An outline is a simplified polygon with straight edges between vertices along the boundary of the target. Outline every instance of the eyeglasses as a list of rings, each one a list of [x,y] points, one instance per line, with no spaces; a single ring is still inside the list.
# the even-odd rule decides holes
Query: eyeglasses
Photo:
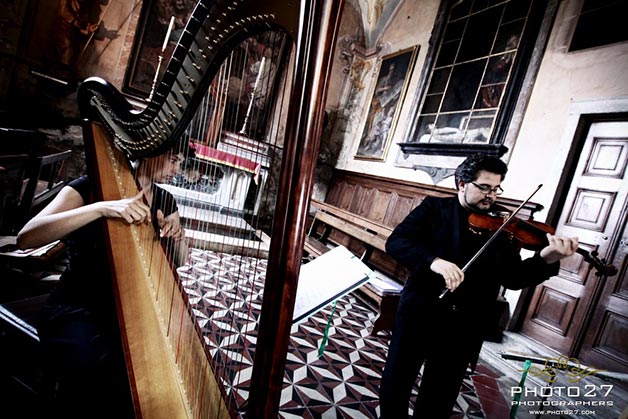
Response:
[[[496,195],[500,195],[504,192],[502,188],[499,186],[492,188],[490,186],[478,184],[474,182],[469,182],[472,184],[477,188],[478,188],[481,193],[485,195],[488,195],[489,193],[493,193]]]

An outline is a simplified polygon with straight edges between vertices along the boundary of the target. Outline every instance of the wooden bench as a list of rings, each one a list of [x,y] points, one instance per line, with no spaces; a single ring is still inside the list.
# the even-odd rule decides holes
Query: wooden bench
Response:
[[[427,196],[444,197],[456,196],[456,191],[452,189],[342,171],[337,171],[324,203],[313,199],[310,208],[315,211],[310,230],[306,238],[304,247],[305,253],[311,257],[316,257],[336,245],[342,244],[358,256],[388,284],[399,285],[395,290],[378,287],[379,281],[375,280],[360,288],[358,294],[373,305],[379,313],[371,333],[375,335],[378,331],[392,329],[401,289],[408,276],[407,270],[397,263],[385,253],[385,243],[395,226],[405,218],[407,214]],[[529,201],[521,210],[517,217],[525,219],[533,219],[533,215],[544,207],[539,204]],[[500,197],[497,202],[512,211],[520,205],[522,201]]]
[[[342,216],[351,220],[365,220],[373,224],[360,224],[367,226],[378,225],[391,231],[418,205],[428,196],[443,198],[456,196],[457,192],[455,189],[360,173],[336,169],[330,182],[324,205],[313,201],[313,209],[326,207],[333,209],[332,213],[343,214],[351,214]],[[377,250],[368,259],[370,266],[384,267],[383,272],[400,283],[404,282],[407,274],[399,265],[391,264],[391,258]],[[377,326],[386,329],[391,327],[398,298],[389,297],[382,299],[378,306],[381,319]],[[543,205],[528,201],[519,212],[518,218],[533,219],[535,213],[543,209]],[[522,201],[500,196],[497,202],[510,210],[515,210]],[[525,313],[522,301],[515,307],[513,318],[516,322]],[[327,243],[335,241],[340,232],[336,231],[329,233],[331,240],[321,240]],[[390,303],[395,304],[393,309],[386,307]],[[363,294],[367,295],[366,287],[362,287]],[[393,313],[393,318],[388,320],[389,313]],[[305,243],[311,248],[316,245]],[[358,254],[355,246],[352,250]],[[507,318],[510,318],[506,307]]]
[[[310,207],[315,211],[310,229],[305,239],[304,250],[307,257],[314,258],[320,256],[335,246],[342,245],[350,250],[375,272],[375,278],[359,288],[357,295],[366,302],[378,310],[378,316],[374,323],[370,334],[374,335],[380,331],[392,329],[394,318],[403,285],[407,276],[407,271],[399,265],[389,256],[385,252],[385,243],[392,231],[391,228],[374,222],[350,212],[319,201],[313,200]]]

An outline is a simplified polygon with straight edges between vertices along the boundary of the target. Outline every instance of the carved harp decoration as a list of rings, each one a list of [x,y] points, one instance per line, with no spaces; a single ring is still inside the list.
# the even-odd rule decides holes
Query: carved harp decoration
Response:
[[[100,199],[113,200],[137,195],[141,181],[128,162],[140,160],[139,166],[175,161],[183,152],[185,162],[181,172],[165,176],[157,169],[152,174],[153,190],[162,189],[173,199],[189,247],[181,262],[176,240],[160,239],[152,225],[130,226],[107,219],[105,231],[127,365],[138,418],[226,417],[275,418],[278,414],[308,206],[323,117],[325,97],[342,0],[303,1],[203,0],[196,6],[151,101],[144,110],[135,110],[115,88],[100,78],[86,79],[79,88],[78,102],[85,121],[84,134],[89,172]]]

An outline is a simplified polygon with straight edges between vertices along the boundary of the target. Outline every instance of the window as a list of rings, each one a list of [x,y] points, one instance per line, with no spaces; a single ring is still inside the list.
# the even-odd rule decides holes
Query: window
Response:
[[[413,124],[409,142],[400,145],[405,154],[465,155],[472,151],[482,151],[490,154],[501,155],[507,150],[503,145],[503,127],[508,123],[525,70],[525,64],[528,60],[538,33],[543,12],[542,2],[533,0],[464,0],[449,2],[439,40],[437,44],[422,97],[422,104]]]
[[[580,50],[628,40],[628,26],[625,21],[628,10],[628,5],[625,0],[584,0],[582,6],[580,14],[572,38],[570,46],[570,51]]]

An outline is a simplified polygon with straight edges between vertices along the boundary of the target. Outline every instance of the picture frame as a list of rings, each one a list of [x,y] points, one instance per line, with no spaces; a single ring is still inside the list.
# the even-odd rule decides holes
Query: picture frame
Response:
[[[28,2],[17,2],[15,7],[20,6],[23,20],[15,22],[7,27],[24,26],[22,32],[16,42],[14,51],[23,57],[23,63],[27,65],[31,75],[71,91],[75,90],[82,79],[91,76],[103,63],[119,54],[124,40],[120,35],[119,30],[132,9],[125,3],[116,8],[110,8],[108,1],[61,2],[53,0],[40,0]]]
[[[287,62],[289,50],[287,36],[281,31],[269,30],[252,34],[234,47],[229,56],[228,62],[221,66],[229,75],[226,82],[221,85],[216,79],[212,84],[213,88],[219,90],[221,95],[227,95],[221,107],[217,107],[218,113],[213,120],[222,120],[221,125],[223,129],[263,142],[266,135],[271,114],[270,110],[273,106],[278,90],[278,85],[282,76],[282,63]]]
[[[148,0],[143,2],[133,43],[128,67],[124,79],[122,91],[127,94],[140,98],[148,98],[153,88],[153,83],[156,79],[158,82],[165,71],[170,58],[196,4],[196,0]],[[159,66],[160,56],[162,57],[162,62]],[[155,76],[159,68],[159,75]]]
[[[407,91],[408,83],[414,68],[419,47],[418,45],[384,56],[381,60],[371,98],[369,104],[365,122],[354,159],[378,160],[385,161],[399,116],[400,109]]]

